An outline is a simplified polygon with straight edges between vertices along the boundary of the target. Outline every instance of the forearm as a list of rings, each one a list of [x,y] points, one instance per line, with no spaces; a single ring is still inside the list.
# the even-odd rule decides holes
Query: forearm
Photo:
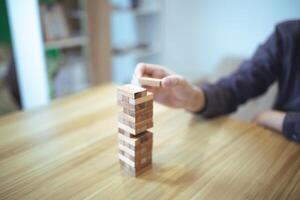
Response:
[[[271,110],[272,111],[266,111],[258,115],[255,121],[260,125],[271,129],[282,133],[285,137],[291,140],[293,140],[297,142],[300,142],[300,113],[294,112],[283,112]]]
[[[205,105],[206,104],[205,99],[204,93],[202,89],[195,86],[193,86],[193,91],[194,89],[193,96],[192,94],[186,106],[186,110],[190,111],[191,112],[197,112],[203,110],[203,109]]]
[[[204,104],[202,109],[197,112],[202,115],[204,117],[209,118],[218,116],[230,113],[236,110],[238,105],[238,104],[235,99],[233,94],[230,90],[230,89],[225,87],[224,88],[222,84],[206,84],[199,86],[199,87],[201,91],[203,91]]]
[[[286,113],[284,112],[277,111],[273,110],[269,110],[271,111],[266,111],[258,115],[258,116],[255,120],[255,122],[262,126],[263,126],[276,131],[278,132],[282,132],[283,128],[283,124]]]
[[[281,62],[280,58],[282,57],[281,42],[281,36],[277,30],[270,36],[266,42],[258,48],[250,60],[244,62],[240,65],[239,69],[229,76],[223,78],[214,84],[208,84],[201,86],[204,92],[206,101],[204,109],[201,113],[204,117],[212,117],[232,113],[238,108],[238,106],[250,99],[256,97],[265,93],[270,85],[278,78],[281,70]]]

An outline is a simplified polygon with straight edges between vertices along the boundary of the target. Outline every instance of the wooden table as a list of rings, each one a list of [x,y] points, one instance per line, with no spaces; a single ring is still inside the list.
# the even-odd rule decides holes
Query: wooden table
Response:
[[[287,141],[279,135],[249,123],[245,123],[225,117],[207,121],[181,110],[170,109],[156,104],[154,110],[154,137],[153,168],[138,178],[131,177],[120,170],[117,153],[117,116],[118,108],[116,104],[116,88],[110,85],[106,85],[98,88],[92,89],[81,94],[65,98],[54,102],[48,106],[27,112],[20,112],[0,118],[0,199],[172,199],[265,199],[300,199],[300,145]]]

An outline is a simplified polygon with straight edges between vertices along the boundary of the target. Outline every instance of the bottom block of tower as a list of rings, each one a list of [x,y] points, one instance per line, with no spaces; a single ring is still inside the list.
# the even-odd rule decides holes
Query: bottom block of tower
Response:
[[[121,132],[119,129],[119,158],[121,166],[125,171],[131,175],[136,176],[137,176],[143,172],[151,166],[152,162],[152,153],[153,139],[153,135],[150,131],[146,131],[139,135],[135,136],[128,137],[128,135],[123,133],[125,133],[125,132],[121,130]]]
[[[136,168],[133,167],[129,165],[125,162],[121,160],[119,160],[121,168],[127,173],[132,176],[138,176],[145,172],[146,171],[150,169],[151,169],[152,165],[152,162],[148,162],[148,163],[143,165],[142,167]]]

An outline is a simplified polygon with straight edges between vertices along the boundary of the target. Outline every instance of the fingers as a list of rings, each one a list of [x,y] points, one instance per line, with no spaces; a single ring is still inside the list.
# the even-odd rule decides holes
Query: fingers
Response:
[[[138,78],[139,78],[143,76],[144,76],[144,75],[147,70],[147,68],[145,64],[143,63],[139,63],[136,67],[134,73],[132,77],[131,84],[135,85],[139,85]]]
[[[146,70],[147,69],[146,64],[142,63],[140,63],[136,66],[134,74],[137,78],[141,77],[145,74]]]
[[[170,87],[181,86],[179,85],[183,86],[185,85],[185,81],[181,76],[177,75],[171,75],[169,76],[168,76],[162,79],[162,86],[165,87]]]
[[[166,76],[171,74],[171,72],[165,68],[161,66],[152,64],[143,63],[139,63],[136,68],[134,74],[136,78],[138,78],[144,76],[156,78],[162,78]]]
[[[144,88],[148,91],[152,93],[156,92],[155,91],[155,88],[148,86],[143,86],[143,88]]]

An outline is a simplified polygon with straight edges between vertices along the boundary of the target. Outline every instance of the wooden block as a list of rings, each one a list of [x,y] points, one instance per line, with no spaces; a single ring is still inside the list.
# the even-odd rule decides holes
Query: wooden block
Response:
[[[118,133],[119,131],[120,135],[124,136],[122,137],[130,138],[134,139],[135,137],[136,136],[131,134],[131,133],[120,128],[118,128]]]
[[[124,156],[125,155],[118,154],[119,160],[123,161],[125,163],[134,168],[136,168],[136,166],[135,162]]]
[[[121,139],[119,139],[119,150],[121,150],[125,152],[134,157],[139,156],[146,154],[150,152],[152,152],[153,144],[153,139],[149,140],[142,145],[135,145],[137,146],[132,145],[129,143]]]
[[[143,108],[139,108],[138,110],[127,108],[129,107],[123,107],[123,113],[124,113],[133,117],[136,117],[141,114],[145,113],[149,111],[153,112],[153,101],[150,101],[145,104]]]
[[[118,145],[119,153],[120,153],[131,160],[135,162],[145,157],[152,156],[153,144],[153,142],[152,141],[148,141],[145,145],[141,146],[135,146],[135,147],[121,140],[120,140]]]
[[[129,148],[133,150],[141,148],[146,145],[151,144],[151,146],[153,141],[153,137],[151,134],[151,137],[147,136],[144,140],[143,136],[142,138],[131,138],[127,137],[124,135],[120,133],[118,135],[119,143],[121,143]]]
[[[119,122],[118,124],[118,128],[120,128],[126,131],[131,133],[133,135],[137,135],[143,132],[148,129],[153,127],[153,122],[152,120],[146,123],[144,123],[135,129],[130,127],[130,126],[124,124]]]
[[[149,108],[149,109],[153,110],[153,100],[149,100],[147,101],[136,105],[136,107],[135,111],[137,112],[141,110]]]
[[[142,160],[137,164],[133,166],[126,162],[126,161],[124,162],[123,160],[119,159],[120,161],[124,163],[129,165],[131,167],[136,171],[139,171],[146,167],[150,164],[152,164],[152,157],[149,157],[145,158]]]
[[[139,159],[145,157],[149,155],[152,155],[152,150],[153,148],[152,141],[149,141],[148,143],[143,146],[140,146],[134,150],[131,149],[119,143],[119,151],[121,151],[125,152],[129,155],[133,157],[135,159]]]
[[[119,160],[123,162],[136,169],[140,169],[143,168],[143,167],[151,162],[152,162],[152,157],[150,156],[145,157],[140,160],[136,162],[135,162],[131,160],[125,156],[121,154],[117,155],[119,156]]]
[[[153,109],[153,97],[150,96],[152,98],[146,99],[148,100],[138,104],[131,104],[125,101],[120,100],[119,99],[117,103],[124,108],[130,109],[134,111],[138,111],[146,108],[147,107],[152,107]],[[148,96],[144,97],[147,98]],[[142,98],[144,98],[143,96]]]
[[[128,84],[126,85],[125,85],[118,87],[117,92],[117,94],[121,94],[130,98],[135,99],[146,96],[147,94],[147,93],[146,89],[145,89],[141,87],[136,86]]]
[[[139,114],[134,117],[131,116],[122,112],[119,113],[119,117],[121,117],[129,121],[134,123],[138,123],[144,121],[148,119],[152,119],[153,118],[153,114],[152,110],[149,110],[149,111],[142,113]]]
[[[151,100],[153,100],[153,96],[154,97],[152,93],[148,92],[147,91],[147,95],[136,99],[129,99],[129,103],[135,105],[150,101]]]
[[[146,120],[139,122],[133,122],[124,117],[120,115],[118,119],[119,122],[125,125],[130,127],[131,128],[136,130],[143,129],[144,126],[150,127],[152,123],[153,126],[153,122],[152,117],[146,119]]]
[[[135,153],[137,154],[132,155],[132,153],[128,152],[129,151],[123,149],[119,147],[119,154],[120,154],[126,157],[132,161],[136,163],[141,163],[146,157],[146,159],[150,159],[151,156],[152,158],[152,149],[146,149],[146,150],[142,152],[141,150],[140,153]]]
[[[129,165],[120,160],[119,160],[121,168],[128,174],[132,176],[136,176],[135,177],[140,175],[146,171],[151,169],[152,165],[152,161],[151,161],[146,165],[142,166],[144,167],[140,169],[134,169],[136,168],[132,167]]]
[[[120,160],[119,160],[121,168],[122,169],[128,174],[131,176],[136,176],[134,177],[138,176],[136,172],[135,168],[134,168]]]
[[[132,135],[124,130],[119,128],[119,132],[118,136],[119,140],[121,140],[134,147],[131,149],[134,149],[136,147],[141,146],[148,142],[149,140],[152,144],[153,138],[153,133],[147,130],[140,134],[136,136]],[[128,137],[128,134],[130,134],[130,137]]]
[[[147,160],[151,158],[152,156],[152,149],[150,150],[144,151],[144,153],[141,153],[133,155],[128,152],[121,149],[119,149],[119,155],[120,153],[123,157],[124,156],[135,163],[135,166],[137,166],[137,165],[142,163],[145,159]]]
[[[125,140],[120,137],[119,138],[119,143],[118,147],[119,149],[119,153],[135,163],[135,165],[139,164],[139,162],[142,162],[142,159],[147,158],[149,158],[149,160],[152,156],[153,142],[152,137],[150,140],[150,138],[145,142],[144,142],[141,144],[133,145],[127,142],[128,138],[126,139]]]
[[[153,111],[151,110],[148,111],[143,113],[141,113],[135,116],[135,120],[137,123],[148,119],[151,118],[153,118]]]
[[[146,96],[141,97],[134,99],[124,95],[124,94],[121,93],[117,94],[117,98],[118,104],[122,106],[122,104],[128,104],[135,105],[143,103],[148,101],[153,100],[153,94],[149,92],[147,92]]]
[[[117,102],[119,105],[123,102],[125,102],[129,103],[129,99],[132,99],[130,98],[129,97],[122,94],[123,93],[118,93],[117,96]]]
[[[162,81],[161,79],[146,77],[140,77],[138,80],[140,84],[141,85],[155,87],[161,87],[162,85]]]

